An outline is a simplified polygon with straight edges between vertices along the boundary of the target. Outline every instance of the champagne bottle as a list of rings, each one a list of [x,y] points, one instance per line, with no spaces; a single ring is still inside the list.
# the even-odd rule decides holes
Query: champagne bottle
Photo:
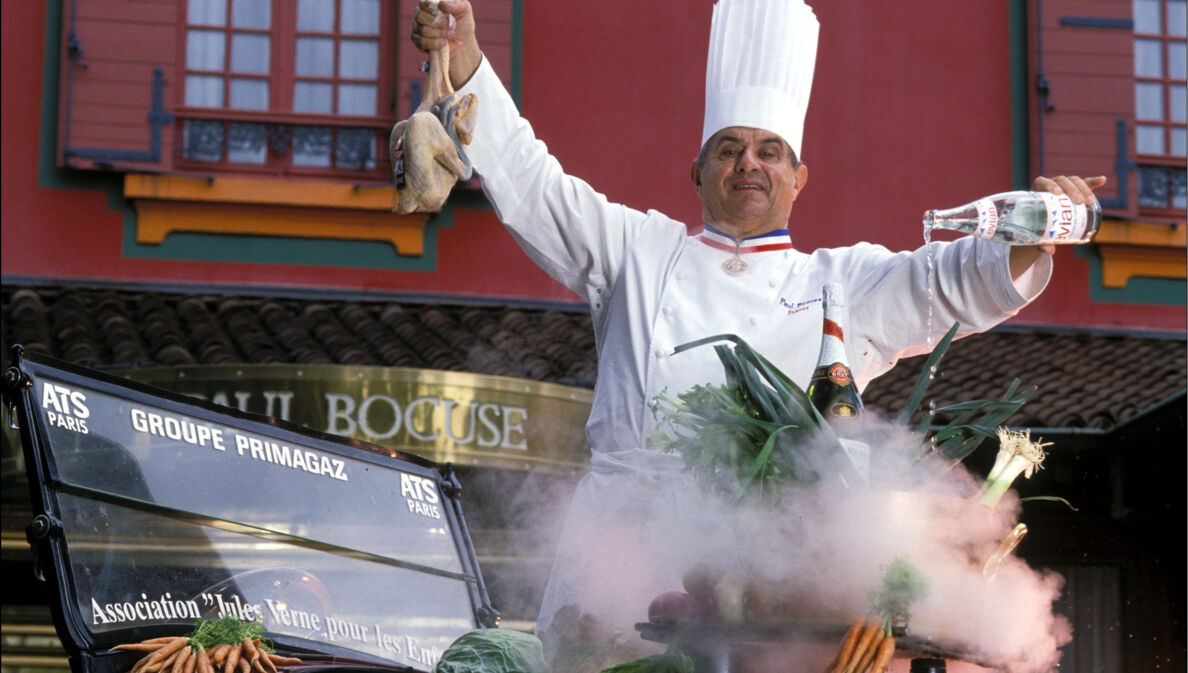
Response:
[[[1100,227],[1101,217],[1100,205],[1095,201],[1091,204],[1076,204],[1067,195],[1045,192],[1011,191],[988,196],[956,208],[927,211],[924,216],[925,235],[936,229],[948,229],[1012,245],[1065,244],[1089,243]]]
[[[857,419],[862,411],[863,405],[846,358],[843,329],[845,308],[842,287],[836,283],[828,283],[823,288],[823,307],[824,313],[822,341],[817,366],[812,376],[807,393],[811,402],[831,426],[841,435],[846,435],[846,423]]]

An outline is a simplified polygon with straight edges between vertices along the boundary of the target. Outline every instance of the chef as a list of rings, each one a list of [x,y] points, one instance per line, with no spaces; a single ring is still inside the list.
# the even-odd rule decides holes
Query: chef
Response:
[[[645,448],[654,421],[648,405],[660,391],[682,392],[696,384],[723,382],[723,369],[712,348],[695,349],[674,355],[673,347],[711,334],[738,334],[806,388],[820,347],[821,286],[835,281],[845,288],[849,313],[845,341],[850,365],[861,388],[901,358],[921,353],[954,322],[961,322],[963,335],[983,331],[1013,315],[1041,292],[1051,275],[1051,256],[1038,248],[1014,247],[968,238],[932,245],[937,281],[930,308],[926,282],[927,249],[899,253],[871,243],[810,251],[796,250],[787,227],[793,204],[807,183],[808,169],[801,154],[803,127],[815,62],[818,22],[803,0],[719,0],[714,9],[706,79],[706,101],[701,151],[691,166],[691,181],[703,205],[704,228],[691,235],[686,225],[655,211],[642,212],[612,203],[582,180],[567,175],[523,118],[477,45],[468,1],[440,2],[444,17],[421,6],[412,39],[422,51],[450,44],[450,77],[460,94],[475,92],[479,101],[477,128],[467,153],[498,216],[525,251],[543,269],[590,304],[598,351],[598,375],[587,433],[592,450],[591,471],[577,486],[537,623],[543,641],[556,614],[598,621],[611,639],[639,640],[631,625],[644,619],[649,599],[674,585],[665,557],[674,543],[653,525],[682,489],[679,458]],[[1035,188],[1067,193],[1077,202],[1089,201],[1105,178],[1037,178]]]

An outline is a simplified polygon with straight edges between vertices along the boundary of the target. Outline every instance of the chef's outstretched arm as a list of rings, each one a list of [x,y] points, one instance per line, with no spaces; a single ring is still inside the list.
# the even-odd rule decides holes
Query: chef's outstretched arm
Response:
[[[628,250],[644,230],[648,214],[610,201],[585,181],[567,174],[519,112],[511,96],[479,48],[471,5],[465,0],[453,0],[440,2],[441,16],[422,1],[414,23],[411,40],[418,49],[430,50],[450,45],[450,83],[463,95],[474,93],[480,105],[472,140],[465,150],[497,217],[536,264],[579,296],[597,306],[599,297],[607,297]],[[669,224],[651,227],[656,236],[686,234],[685,226],[657,215],[657,221]]]
[[[1036,178],[1033,183],[1033,191],[1044,191],[1060,194],[1066,194],[1076,203],[1093,203],[1096,199],[1093,191],[1108,182],[1105,176],[1086,178],[1075,176],[1060,176],[1049,178],[1041,176]],[[1009,263],[1011,279],[1017,279],[1035,263],[1040,254],[1054,254],[1055,246],[1051,244],[1036,246],[1012,246],[1010,250]]]
[[[450,49],[449,74],[452,87],[458,89],[471,78],[481,63],[482,54],[476,39],[474,15],[469,0],[442,0],[437,6],[439,11],[435,11],[431,3],[421,0],[415,17],[411,40],[417,48],[424,52],[440,48],[448,44]]]

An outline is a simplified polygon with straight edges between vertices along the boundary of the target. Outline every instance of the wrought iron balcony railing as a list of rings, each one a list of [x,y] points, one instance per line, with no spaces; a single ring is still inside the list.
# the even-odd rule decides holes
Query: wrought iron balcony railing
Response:
[[[264,170],[286,172],[311,172],[386,173],[390,168],[387,145],[391,122],[373,119],[321,118],[288,118],[271,115],[264,117],[231,111],[177,112],[175,151],[183,163],[197,163],[207,167],[221,166],[231,170]]]

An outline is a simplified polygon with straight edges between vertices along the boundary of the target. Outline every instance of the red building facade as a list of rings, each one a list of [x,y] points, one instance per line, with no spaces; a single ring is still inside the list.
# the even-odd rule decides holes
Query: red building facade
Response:
[[[11,277],[237,286],[270,286],[570,301],[574,298],[533,267],[505,235],[476,189],[461,188],[445,212],[432,218],[391,216],[385,144],[387,128],[419,99],[419,57],[406,40],[410,8],[380,1],[365,28],[351,27],[349,15],[319,26],[280,3],[262,19],[233,16],[228,3],[67,2],[5,5],[5,192],[25,195],[4,201],[4,275]],[[1183,157],[1138,155],[1135,138],[1151,125],[1136,122],[1135,32],[1130,3],[1048,3],[972,6],[816,7],[823,29],[803,155],[813,178],[789,224],[798,247],[811,248],[867,240],[900,249],[921,243],[920,212],[1029,183],[1037,173],[1105,174],[1108,221],[1097,246],[1059,250],[1052,287],[1016,321],[1036,325],[1183,330],[1183,209],[1139,206],[1139,161],[1164,167],[1183,191]],[[658,7],[628,20],[599,6],[548,7],[493,0],[475,3],[484,46],[538,132],[566,168],[615,200],[640,208],[656,208],[697,227],[701,213],[687,176],[699,129],[710,5]],[[334,66],[307,66],[297,52],[337,54]],[[1184,131],[1173,110],[1160,128],[1170,137]],[[1172,100],[1184,83],[1171,77],[1160,80]],[[208,43],[223,49],[219,55],[198,57]],[[208,3],[225,14],[201,15]]]
[[[3,0],[2,259],[4,287],[106,287],[202,294],[414,300],[422,303],[535,306],[581,313],[579,300],[532,264],[496,219],[476,183],[459,186],[440,215],[395,216],[386,145],[388,129],[420,102],[422,57],[408,42],[413,0],[388,0],[312,3],[217,0]],[[1106,175],[1104,225],[1094,244],[1059,249],[1049,289],[1009,323],[1014,330],[1084,336],[1084,360],[1093,360],[1092,337],[1119,333],[1183,342],[1185,330],[1184,2],[1172,0],[1012,0],[1008,2],[839,3],[809,0],[822,26],[803,154],[811,178],[789,221],[794,245],[804,250],[868,241],[903,250],[922,244],[922,212],[1029,185],[1036,174]],[[711,0],[622,3],[473,0],[484,50],[534,128],[567,170],[619,203],[664,212],[698,229],[702,213],[688,176],[700,133]],[[1146,542],[1120,538],[1107,518],[1082,528],[1101,564],[1083,563],[1085,586],[1107,579],[1111,594],[1179,596],[1137,632],[1158,634],[1174,628],[1183,644],[1182,566],[1145,567]],[[1146,663],[1159,663],[1159,645],[1128,645]],[[1134,423],[1125,436],[1160,441],[1166,436]],[[1091,640],[1117,662],[1121,640]],[[1109,489],[1116,474],[1104,471],[1091,479]]]

